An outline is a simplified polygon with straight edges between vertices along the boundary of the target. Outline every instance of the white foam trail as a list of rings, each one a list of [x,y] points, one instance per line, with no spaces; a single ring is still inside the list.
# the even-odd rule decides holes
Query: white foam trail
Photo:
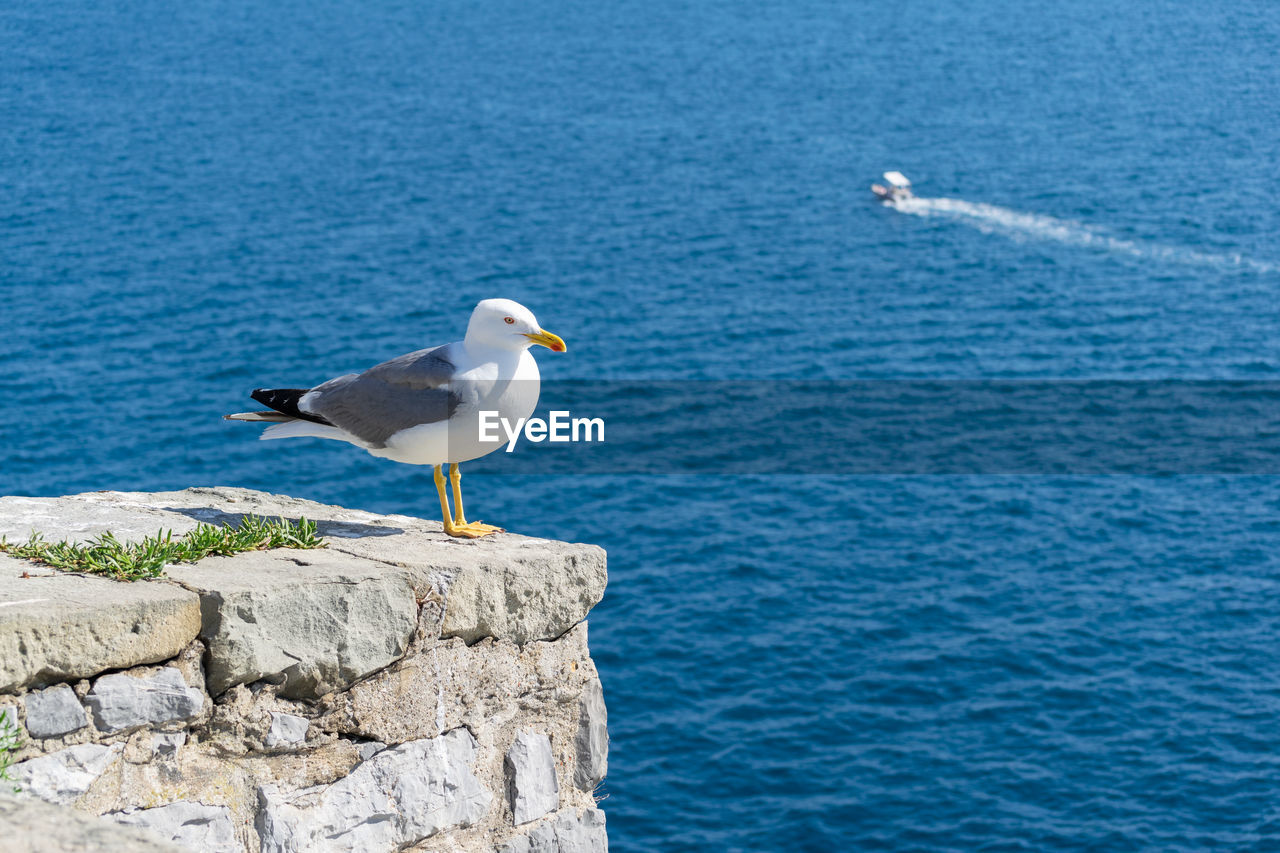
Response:
[[[1239,268],[1265,273],[1280,272],[1280,264],[1257,261],[1238,254],[1212,254],[1111,236],[1103,229],[1076,221],[1017,211],[999,206],[948,198],[921,198],[917,197],[889,203],[898,211],[919,216],[941,216],[970,225],[986,233],[997,233],[1016,239],[1034,238],[1128,255],[1133,257],[1185,264],[1223,268]]]

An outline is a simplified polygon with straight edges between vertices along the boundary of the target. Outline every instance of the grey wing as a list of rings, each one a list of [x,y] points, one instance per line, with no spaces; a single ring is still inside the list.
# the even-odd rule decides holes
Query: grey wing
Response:
[[[334,425],[354,435],[372,449],[384,448],[391,435],[411,427],[446,420],[453,415],[460,402],[456,389],[449,387],[456,367],[450,357],[451,344],[404,355],[380,364],[360,374],[351,374],[336,378],[314,388],[301,398],[299,405],[302,410],[322,417]]]

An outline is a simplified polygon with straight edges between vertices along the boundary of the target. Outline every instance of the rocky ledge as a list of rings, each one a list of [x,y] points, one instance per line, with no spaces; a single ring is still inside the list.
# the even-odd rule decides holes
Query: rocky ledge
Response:
[[[605,774],[608,742],[602,689],[588,650],[585,617],[605,591],[605,554],[600,548],[503,534],[469,542],[444,536],[437,521],[373,514],[242,489],[218,488],[166,493],[94,493],[58,498],[0,497],[0,533],[17,542],[36,530],[48,540],[86,540],[109,530],[122,541],[258,516],[315,520],[327,549],[253,552],[170,567],[164,580],[129,583],[65,573],[0,554],[0,714],[22,734],[22,744],[9,755],[19,794],[0,787],[0,832],[21,850],[180,849],[203,851],[481,851],[567,853],[608,850],[603,816],[593,794]]]

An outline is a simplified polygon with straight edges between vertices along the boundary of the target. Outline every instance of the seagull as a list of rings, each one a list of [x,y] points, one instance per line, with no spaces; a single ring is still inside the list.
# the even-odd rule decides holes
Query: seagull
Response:
[[[567,351],[563,339],[542,329],[531,310],[509,299],[486,299],[473,310],[464,340],[402,355],[357,374],[343,375],[312,388],[255,389],[250,396],[270,410],[226,415],[227,420],[273,423],[259,437],[264,440],[299,437],[316,437],[344,441],[364,449],[372,455],[407,464],[432,465],[446,533],[453,537],[476,538],[502,531],[500,527],[466,520],[461,496],[459,464],[493,452],[506,444],[506,439],[484,439],[480,430],[480,412],[495,412],[509,423],[518,423],[532,415],[540,392],[540,372],[529,348],[537,343],[559,353]],[[450,513],[443,467],[449,464],[454,510]]]

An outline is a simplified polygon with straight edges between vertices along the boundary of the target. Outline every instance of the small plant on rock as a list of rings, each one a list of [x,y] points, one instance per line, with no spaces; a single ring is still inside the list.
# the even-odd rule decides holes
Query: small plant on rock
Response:
[[[128,581],[161,577],[167,564],[193,562],[208,556],[227,556],[237,553],[278,548],[312,549],[326,547],[314,523],[302,517],[296,523],[283,518],[272,520],[247,515],[235,526],[202,524],[175,540],[169,530],[138,542],[122,543],[109,531],[85,543],[62,542],[46,543],[40,534],[34,532],[25,544],[12,544],[0,536],[0,552],[35,561],[66,571],[105,575]]]
[[[0,709],[0,781],[12,786],[13,793],[20,793],[20,788],[11,774],[12,756],[23,745],[21,733],[13,717],[13,709]]]

